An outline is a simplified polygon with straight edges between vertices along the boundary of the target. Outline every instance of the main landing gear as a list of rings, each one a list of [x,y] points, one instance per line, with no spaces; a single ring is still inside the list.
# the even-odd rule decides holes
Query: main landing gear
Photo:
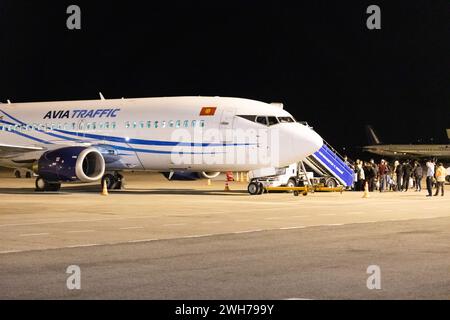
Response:
[[[55,192],[59,191],[61,187],[61,183],[57,182],[50,182],[41,177],[38,177],[36,180],[35,185],[36,187],[35,191],[40,192],[50,191]]]
[[[101,186],[103,187],[106,182],[107,189],[110,190],[119,190],[123,189],[125,182],[125,180],[123,176],[117,172],[112,173],[108,173],[104,175],[101,181]]]

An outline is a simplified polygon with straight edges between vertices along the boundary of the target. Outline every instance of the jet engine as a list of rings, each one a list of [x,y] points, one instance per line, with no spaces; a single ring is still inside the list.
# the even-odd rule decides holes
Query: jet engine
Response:
[[[49,151],[43,154],[38,161],[38,165],[37,172],[40,177],[50,182],[83,182],[85,183],[94,182],[101,179],[105,172],[105,160],[101,153],[96,148],[90,147],[75,146],[73,147],[66,147]]]

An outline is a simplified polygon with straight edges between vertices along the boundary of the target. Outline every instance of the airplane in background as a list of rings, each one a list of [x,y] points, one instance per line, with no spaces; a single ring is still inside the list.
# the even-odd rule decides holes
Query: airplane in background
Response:
[[[301,160],[319,150],[323,145],[323,139],[311,128],[299,123],[279,104],[271,104],[247,99],[218,97],[177,97],[122,99],[106,99],[101,95],[101,100],[21,103],[0,104],[0,166],[31,169],[38,175],[35,183],[37,191],[58,191],[63,183],[89,183],[99,181],[110,189],[119,189],[122,171],[142,171],[173,172],[182,171],[199,172],[204,178],[212,178],[225,171],[256,171],[275,166],[283,167]]]
[[[364,151],[387,157],[400,158],[412,158],[416,159],[423,158],[429,158],[450,159],[450,144],[383,144],[376,134],[372,126],[367,126],[366,129],[371,144],[363,147]],[[447,129],[447,133],[450,140],[450,129]]]

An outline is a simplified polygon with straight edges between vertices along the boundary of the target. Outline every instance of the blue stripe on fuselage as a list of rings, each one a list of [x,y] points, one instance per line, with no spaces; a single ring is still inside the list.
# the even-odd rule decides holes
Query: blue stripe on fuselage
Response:
[[[87,138],[104,141],[114,142],[128,144],[144,145],[163,146],[176,146],[199,147],[215,147],[238,146],[246,146],[255,145],[257,144],[243,143],[230,143],[232,144],[224,143],[206,143],[184,142],[180,142],[164,141],[154,140],[134,139],[132,138],[128,139],[120,137],[99,135],[86,133],[80,133],[83,135],[79,138]],[[72,141],[83,141],[80,139],[76,139],[69,137],[59,135],[40,130],[36,130],[38,131],[51,136]],[[65,134],[75,136],[79,136],[78,133],[73,132],[64,130],[56,129],[54,131]],[[22,125],[28,125],[21,121],[10,115],[2,110],[0,111],[4,114],[13,120],[16,121]]]

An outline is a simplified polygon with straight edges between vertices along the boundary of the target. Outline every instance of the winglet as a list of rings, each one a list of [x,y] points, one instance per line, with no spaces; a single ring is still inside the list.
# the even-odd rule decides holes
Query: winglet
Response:
[[[100,98],[102,100],[106,100],[103,95],[102,92],[99,92]]]

